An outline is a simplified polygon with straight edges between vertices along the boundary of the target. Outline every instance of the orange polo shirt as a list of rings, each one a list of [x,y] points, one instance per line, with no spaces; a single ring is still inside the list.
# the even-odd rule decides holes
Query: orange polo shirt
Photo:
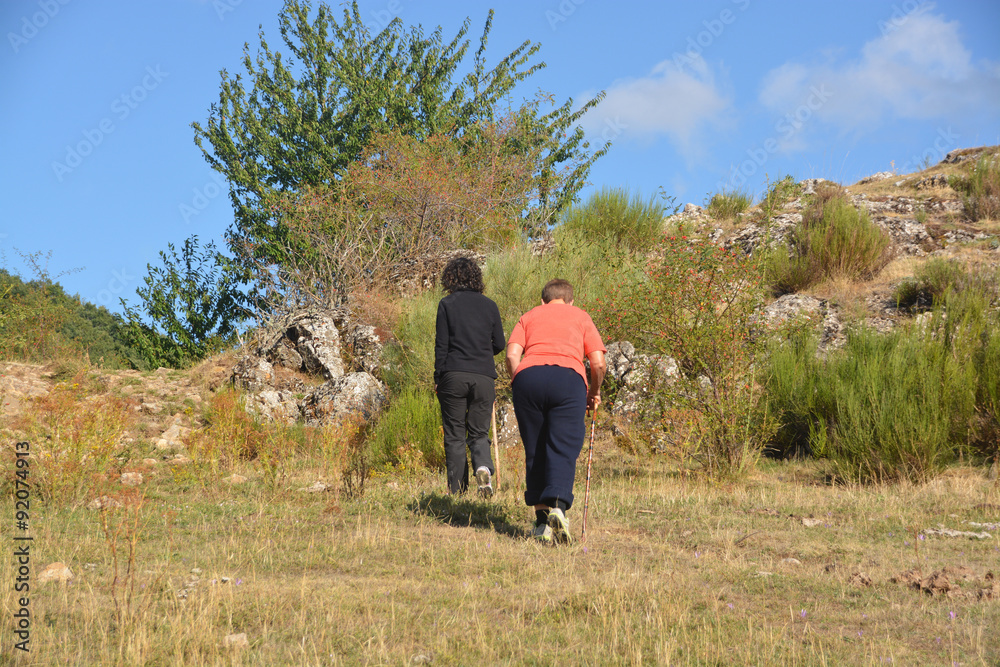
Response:
[[[515,374],[528,367],[543,365],[554,365],[573,369],[582,376],[586,385],[588,381],[583,360],[594,351],[607,352],[599,333],[590,316],[580,308],[563,303],[549,303],[538,306],[521,316],[514,328],[507,344],[519,344],[525,349]]]

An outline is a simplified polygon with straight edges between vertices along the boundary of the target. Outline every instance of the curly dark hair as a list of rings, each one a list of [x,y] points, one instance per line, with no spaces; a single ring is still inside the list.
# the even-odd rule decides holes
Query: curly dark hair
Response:
[[[458,257],[448,262],[442,274],[441,283],[444,289],[450,293],[461,290],[467,290],[482,293],[485,289],[481,270],[475,261],[467,257]]]

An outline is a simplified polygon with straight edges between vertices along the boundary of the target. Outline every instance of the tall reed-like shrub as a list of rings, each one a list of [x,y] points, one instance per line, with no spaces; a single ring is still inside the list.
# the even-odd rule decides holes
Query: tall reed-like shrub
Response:
[[[655,245],[663,232],[664,209],[662,204],[658,203],[655,198],[645,199],[637,193],[633,195],[625,188],[604,188],[590,197],[584,204],[574,206],[565,213],[557,229],[564,238],[572,236],[585,239],[594,244],[610,243],[633,250],[645,250]]]
[[[842,196],[834,196],[821,203],[819,199],[803,215],[803,221],[791,236],[786,247],[777,249],[769,255],[766,272],[769,285],[774,293],[781,294],[798,291],[825,278],[845,277],[854,280],[871,279],[891,260],[890,238],[884,231],[872,222],[866,212],[857,208]]]
[[[949,179],[949,185],[962,194],[967,217],[973,221],[990,219],[995,220],[1000,220],[1000,158],[990,155],[983,155],[977,160],[968,176],[956,176]]]
[[[821,360],[816,356],[814,342],[806,338],[774,344],[768,359],[766,385],[771,408],[780,415],[781,427],[771,445],[782,455],[805,451],[830,460],[842,477],[859,481],[926,480],[966,453],[995,454],[1000,390],[1000,333],[1000,317],[993,308],[995,295],[987,290],[969,288],[953,295],[946,310],[940,307],[911,326],[887,335],[865,330],[852,332],[845,347]]]

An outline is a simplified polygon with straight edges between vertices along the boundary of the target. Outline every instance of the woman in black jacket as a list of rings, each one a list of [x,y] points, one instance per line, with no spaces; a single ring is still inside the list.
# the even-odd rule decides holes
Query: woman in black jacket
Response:
[[[484,287],[481,270],[475,261],[463,256],[449,261],[440,280],[448,294],[439,303],[436,325],[434,384],[441,408],[449,494],[467,491],[469,480],[469,466],[465,451],[468,446],[480,494],[488,499],[493,493],[492,479],[495,469],[491,457],[488,430],[495,394],[496,371],[493,357],[505,349],[505,339],[498,307],[492,300],[482,294]]]

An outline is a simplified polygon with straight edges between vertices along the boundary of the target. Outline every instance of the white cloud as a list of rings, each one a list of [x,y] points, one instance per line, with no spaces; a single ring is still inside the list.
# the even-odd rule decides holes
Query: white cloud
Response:
[[[688,158],[700,150],[696,147],[706,128],[725,124],[732,107],[731,97],[721,92],[712,72],[700,55],[683,57],[681,62],[666,60],[658,63],[646,77],[616,81],[608,90],[606,98],[582,119],[582,125],[591,136],[614,140],[628,138],[650,140],[666,134]]]
[[[808,99],[812,91],[823,86],[830,92],[828,99],[814,111],[814,117],[848,131],[862,132],[874,129],[883,122],[898,119],[947,119],[1000,106],[1000,67],[995,63],[974,64],[971,54],[962,42],[958,23],[930,13],[932,5],[926,2],[910,13],[881,23],[882,36],[866,43],[854,60],[844,63],[829,62],[812,66],[789,61],[765,75],[759,99],[765,106],[782,115],[792,113]]]

